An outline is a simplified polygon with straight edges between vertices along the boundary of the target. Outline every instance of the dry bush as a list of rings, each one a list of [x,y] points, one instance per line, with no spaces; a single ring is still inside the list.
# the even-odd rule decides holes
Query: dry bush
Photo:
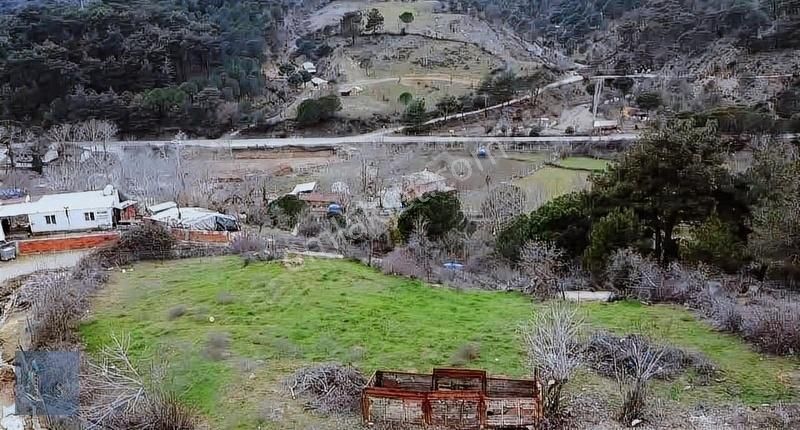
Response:
[[[236,298],[232,293],[228,292],[221,292],[217,294],[216,300],[218,304],[225,305],[234,303],[236,300]]]
[[[164,260],[173,258],[176,241],[169,230],[161,224],[148,222],[138,225],[122,234],[118,243],[114,246],[99,250],[94,253],[94,259],[106,267],[115,267],[127,265],[139,261]]]
[[[662,348],[654,347],[649,343],[631,340],[620,343],[617,347],[623,350],[627,360],[623,362],[616,362],[617,368],[616,376],[623,398],[623,403],[617,418],[623,423],[633,425],[634,421],[643,418],[647,404],[649,392],[649,382],[660,372],[659,365],[665,352]]]
[[[480,357],[480,345],[476,343],[467,343],[459,347],[453,355],[450,360],[451,365],[458,367],[464,366],[476,360]]]
[[[708,282],[708,277],[706,273],[697,269],[687,269],[677,263],[672,263],[665,271],[655,261],[644,257],[630,249],[622,249],[614,252],[610,258],[606,270],[606,277],[614,288],[623,296],[653,302],[665,302],[680,303],[695,302],[705,290]]]
[[[149,375],[145,376],[133,365],[128,353],[130,341],[127,337],[112,336],[112,343],[101,351],[101,361],[86,361],[82,371],[81,380],[83,397],[80,415],[82,421],[88,424],[90,428],[101,428],[109,430],[143,429],[164,430],[194,430],[198,423],[196,412],[180,403],[176,397],[159,389],[164,374],[158,367],[151,367]],[[151,385],[145,384],[147,380]]]
[[[409,251],[402,247],[399,247],[383,257],[381,264],[381,268],[384,274],[398,275],[421,279],[425,277],[426,273],[420,266]]]
[[[188,309],[186,305],[181,304],[175,306],[171,308],[167,311],[167,316],[168,320],[173,320],[179,318],[187,313]]]
[[[581,364],[581,339],[583,335],[583,319],[576,308],[566,304],[557,304],[535,313],[531,321],[520,329],[528,360],[528,364],[532,374],[539,373],[543,381],[544,390],[545,416],[556,421],[562,414],[562,392],[564,387]]]
[[[360,410],[362,390],[367,383],[366,378],[357,370],[351,367],[337,364],[323,364],[301,369],[284,382],[293,397],[302,396],[308,398],[308,406],[323,413],[352,413]]]
[[[741,332],[744,338],[755,345],[760,351],[780,355],[800,355],[800,303],[790,303],[769,297],[761,303],[756,303],[742,308],[741,313],[743,317]]]
[[[618,372],[625,372],[627,376],[634,376],[635,370],[635,359],[632,354],[640,350],[653,351],[658,353],[660,357],[656,364],[657,368],[653,377],[659,379],[671,379],[678,376],[688,369],[693,369],[701,376],[710,377],[717,371],[716,367],[705,357],[699,353],[687,352],[681,349],[668,346],[652,344],[645,337],[637,335],[630,335],[621,337],[605,332],[595,332],[589,339],[585,348],[585,361],[598,373],[604,376],[611,377],[617,376]],[[629,344],[637,344],[635,349]]]
[[[302,349],[299,346],[288,339],[284,338],[277,338],[271,342],[271,346],[274,351],[277,358],[301,358],[303,355]]]
[[[319,219],[318,217],[309,211],[304,211],[300,216],[298,220],[297,229],[299,235],[305,237],[317,237],[323,230],[325,226]]]
[[[27,327],[33,349],[45,349],[49,346],[75,341],[74,330],[78,321],[83,315],[84,310],[88,305],[88,298],[91,290],[87,288],[87,283],[73,280],[66,272],[39,279],[37,290],[33,299]]]
[[[737,333],[741,330],[743,322],[743,317],[738,303],[734,298],[726,297],[718,297],[711,300],[709,309],[707,311],[712,321],[713,326],[718,330],[725,331],[732,333]]]
[[[229,357],[230,355],[229,349],[231,341],[229,333],[219,332],[213,332],[208,334],[203,351],[203,355],[207,358],[214,361],[220,361]]]
[[[267,241],[262,237],[258,235],[250,233],[244,233],[239,235],[231,242],[230,247],[232,254],[239,255],[264,251],[267,247]]]
[[[527,293],[543,299],[555,297],[559,293],[563,293],[563,284],[559,282],[564,269],[563,261],[565,257],[564,251],[549,242],[529,241],[523,247],[520,253],[520,266],[529,278],[529,284],[525,291]]]

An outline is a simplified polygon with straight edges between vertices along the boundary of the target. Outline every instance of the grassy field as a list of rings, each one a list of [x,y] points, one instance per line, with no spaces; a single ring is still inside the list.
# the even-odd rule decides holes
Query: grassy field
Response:
[[[601,159],[582,157],[569,157],[557,162],[556,164],[567,168],[580,169],[584,169],[600,171],[604,170],[609,165],[609,161]]]
[[[353,364],[368,373],[380,368],[428,372],[433,366],[451,366],[454,352],[469,342],[480,345],[481,357],[468,365],[485,369],[496,375],[522,376],[526,374],[516,330],[536,309],[527,297],[517,294],[474,291],[466,292],[427,285],[407,279],[386,276],[356,263],[331,260],[308,260],[299,268],[286,268],[277,263],[259,263],[244,267],[236,257],[139,264],[132,273],[116,274],[108,288],[96,300],[93,313],[80,329],[89,353],[96,353],[114,335],[130,335],[134,358],[142,361],[154,356],[170,361],[171,387],[208,416],[216,428],[308,428],[315,419],[280,391],[280,380],[297,368],[311,362],[339,361]],[[716,333],[681,308],[648,307],[627,303],[584,306],[590,323],[620,332],[658,329],[658,337],[703,352],[725,371],[724,382],[684,391],[689,377],[657,384],[658,391],[676,400],[728,401],[735,398],[748,403],[768,402],[790,397],[789,379],[797,367],[787,360],[761,357],[736,339]],[[277,402],[293,412],[278,424],[259,421],[259,413],[265,402]],[[221,360],[207,354],[207,338],[222,333],[230,335],[230,355]],[[613,391],[613,383],[586,372],[584,380]],[[180,307],[186,312],[175,316]]]
[[[591,172],[580,170],[569,170],[573,169],[583,169],[601,171],[607,167],[609,162],[605,160],[596,159],[585,157],[571,157],[558,161],[558,165],[567,167],[567,169],[550,166],[545,167],[528,176],[514,180],[514,184],[526,191],[529,201],[538,202],[542,204],[556,197],[570,192],[584,189],[589,185],[588,180]]]

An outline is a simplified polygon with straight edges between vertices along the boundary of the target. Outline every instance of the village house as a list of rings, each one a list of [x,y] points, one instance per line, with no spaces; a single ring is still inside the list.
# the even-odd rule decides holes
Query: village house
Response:
[[[306,193],[299,195],[300,200],[306,202],[313,213],[327,213],[332,205],[338,205],[340,200],[338,194],[313,192],[311,193]]]
[[[402,177],[403,199],[409,201],[418,198],[427,193],[437,191],[449,191],[453,189],[448,186],[444,177],[436,173],[425,170],[410,174]]]
[[[317,71],[315,64],[311,62],[304,62],[302,65],[303,69],[310,74],[314,74],[318,72]]]
[[[120,201],[119,191],[109,184],[102,190],[71,193],[52,194],[37,196],[28,196],[0,201],[0,240],[5,240],[6,236],[17,234],[32,235],[80,231],[109,230],[135,213],[135,200]]]

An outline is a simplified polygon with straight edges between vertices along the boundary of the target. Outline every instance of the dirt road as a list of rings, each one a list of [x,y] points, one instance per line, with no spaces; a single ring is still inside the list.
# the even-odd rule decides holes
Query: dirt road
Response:
[[[75,251],[67,252],[26,256],[20,257],[16,260],[4,262],[0,262],[0,284],[10,279],[32,273],[41,270],[58,269],[71,267],[77,264],[81,257],[87,254],[89,251]]]

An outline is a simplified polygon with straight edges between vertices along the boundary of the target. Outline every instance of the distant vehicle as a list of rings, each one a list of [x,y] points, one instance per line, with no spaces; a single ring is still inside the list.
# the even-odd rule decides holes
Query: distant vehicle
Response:
[[[447,269],[455,271],[459,271],[463,270],[463,264],[455,262],[448,262],[443,264],[443,267]]]
[[[480,158],[485,158],[488,154],[488,152],[486,148],[484,147],[480,147],[477,151],[477,156]]]
[[[15,260],[17,255],[16,245],[14,243],[5,241],[0,241],[0,261],[4,261]]]

